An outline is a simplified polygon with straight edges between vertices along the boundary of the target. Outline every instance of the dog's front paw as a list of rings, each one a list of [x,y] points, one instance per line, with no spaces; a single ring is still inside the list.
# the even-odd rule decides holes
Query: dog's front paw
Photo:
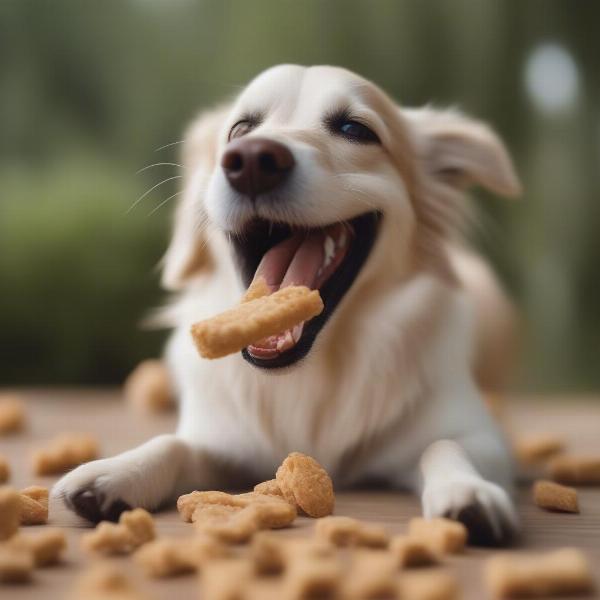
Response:
[[[51,502],[61,503],[81,517],[94,523],[104,520],[116,521],[124,510],[129,510],[134,504],[133,491],[135,487],[123,465],[114,459],[103,459],[84,464],[64,476],[53,488]]]
[[[512,502],[505,490],[495,484],[476,477],[466,477],[426,486],[423,492],[422,499],[424,516],[428,518],[437,517],[446,517],[462,522],[468,529],[470,544],[481,546],[504,546],[510,544],[516,538],[518,531],[518,520]]]

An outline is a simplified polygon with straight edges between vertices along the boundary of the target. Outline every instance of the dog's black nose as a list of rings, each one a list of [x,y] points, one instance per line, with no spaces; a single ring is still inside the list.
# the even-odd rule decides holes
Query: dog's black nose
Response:
[[[279,186],[289,175],[296,163],[290,150],[284,144],[265,138],[249,137],[234,140],[229,144],[223,156],[221,165],[231,186],[241,193],[253,197],[261,193],[267,192]]]

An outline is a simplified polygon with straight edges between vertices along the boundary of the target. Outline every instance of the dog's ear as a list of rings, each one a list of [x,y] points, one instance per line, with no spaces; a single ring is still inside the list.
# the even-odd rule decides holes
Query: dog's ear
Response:
[[[202,231],[203,223],[203,208],[201,200],[217,158],[218,135],[222,124],[229,110],[229,106],[221,106],[200,115],[185,132],[181,161],[184,168],[183,191],[182,196],[175,211],[171,241],[162,262],[162,284],[166,289],[173,290],[181,289],[196,275],[210,268],[213,262]]]
[[[514,197],[521,193],[521,186],[506,148],[500,139],[489,127],[454,110],[439,111],[429,108],[407,110],[403,109],[402,114],[409,122],[416,141],[418,154],[428,174],[440,182],[460,190],[476,185],[481,186],[503,196]]]

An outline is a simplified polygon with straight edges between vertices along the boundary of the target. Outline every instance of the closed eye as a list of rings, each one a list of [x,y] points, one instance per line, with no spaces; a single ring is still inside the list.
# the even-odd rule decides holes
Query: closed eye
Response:
[[[376,133],[369,127],[365,124],[358,120],[351,118],[346,111],[326,117],[325,123],[326,127],[332,134],[341,136],[349,141],[364,144],[381,144],[380,140]]]
[[[235,138],[241,137],[245,135],[257,127],[262,121],[262,116],[257,114],[252,114],[254,115],[249,115],[237,121],[231,128],[228,137],[228,142]]]

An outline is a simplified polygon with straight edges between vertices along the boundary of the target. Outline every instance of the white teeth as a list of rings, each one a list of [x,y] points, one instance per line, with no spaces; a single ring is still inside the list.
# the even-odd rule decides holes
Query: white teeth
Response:
[[[324,244],[324,256],[325,254],[324,262],[326,266],[329,264],[335,255],[335,242],[329,235],[325,237]]]
[[[292,336],[294,343],[298,342],[302,334],[303,328],[303,323],[300,324],[295,326],[292,330]]]
[[[346,230],[347,229],[343,228],[338,239],[338,248],[344,248],[347,242],[347,235]]]

